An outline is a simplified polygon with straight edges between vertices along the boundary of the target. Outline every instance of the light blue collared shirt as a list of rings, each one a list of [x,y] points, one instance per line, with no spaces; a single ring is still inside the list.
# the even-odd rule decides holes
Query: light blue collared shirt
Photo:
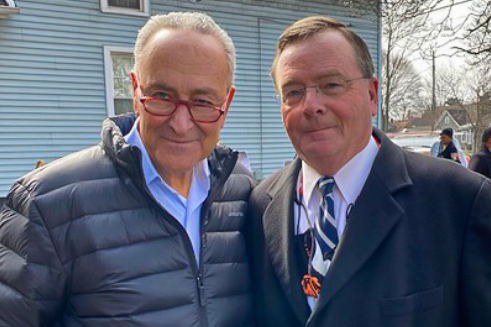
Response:
[[[191,186],[189,191],[188,198],[182,196],[165,182],[156,170],[143,143],[138,130],[139,122],[139,117],[130,132],[125,137],[126,142],[130,145],[138,147],[142,155],[142,167],[146,185],[153,196],[160,204],[167,211],[183,226],[187,233],[192,244],[197,263],[199,264],[200,240],[200,215],[202,206],[208,195],[210,188],[210,174],[207,159],[204,159],[196,164],[193,168],[193,172]]]

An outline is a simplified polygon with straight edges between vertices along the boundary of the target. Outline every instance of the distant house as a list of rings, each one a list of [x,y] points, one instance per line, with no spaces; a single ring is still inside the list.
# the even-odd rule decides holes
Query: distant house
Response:
[[[390,119],[392,120],[389,120],[388,129],[386,132],[391,133],[396,133],[401,131],[407,129],[407,127],[411,122],[411,120],[410,119],[402,121],[398,121],[394,120]]]
[[[347,23],[367,41],[380,77],[381,45],[380,17],[375,15],[361,17],[347,8],[339,5],[340,0],[204,0],[200,1],[180,0],[142,0],[124,1],[102,0],[15,0],[15,7],[10,6],[13,0],[0,0],[0,89],[0,198],[4,197],[15,180],[34,168],[37,160],[42,159],[48,163],[67,154],[98,143],[101,123],[108,116],[131,111],[131,86],[129,72],[133,65],[133,46],[138,31],[150,15],[172,11],[205,11],[229,32],[237,48],[236,95],[221,136],[221,142],[247,153],[255,177],[263,178],[281,167],[294,156],[294,151],[283,128],[279,107],[274,98],[275,92],[269,76],[269,71],[278,38],[282,31],[295,20],[312,15],[328,15]]]
[[[408,122],[405,127],[407,130],[414,131],[425,131],[429,132],[433,130],[433,126],[434,118],[432,114],[428,111],[427,111],[420,117],[409,117]]]
[[[470,150],[472,148],[474,136],[474,128],[476,121],[476,104],[466,105],[460,104],[454,101],[450,101],[446,106],[437,106],[435,113],[428,110],[420,117],[411,117],[408,124],[406,126],[406,130],[411,131],[441,131],[442,129],[450,127],[454,130],[454,135],[460,142],[463,148]]]

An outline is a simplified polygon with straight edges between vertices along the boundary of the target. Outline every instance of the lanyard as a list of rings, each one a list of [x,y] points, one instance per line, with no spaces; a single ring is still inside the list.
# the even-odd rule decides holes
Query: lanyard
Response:
[[[315,239],[313,233],[313,227],[308,217],[308,212],[306,208],[303,203],[303,175],[300,176],[300,183],[297,194],[298,194],[298,199],[294,202],[296,202],[298,208],[298,212],[297,216],[298,218],[296,230],[296,235],[299,235],[299,229],[300,221],[302,217],[302,208],[309,227],[308,231],[310,235],[310,246],[304,242],[304,248],[306,252],[308,259],[308,269],[307,274],[304,275],[301,281],[302,288],[305,294],[314,298],[318,298],[321,289],[321,285],[317,277],[312,275],[312,261],[314,249],[316,245]]]

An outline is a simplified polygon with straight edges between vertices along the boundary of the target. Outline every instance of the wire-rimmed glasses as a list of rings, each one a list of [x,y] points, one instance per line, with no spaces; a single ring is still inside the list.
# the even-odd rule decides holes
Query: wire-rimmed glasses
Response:
[[[298,105],[304,100],[308,88],[313,88],[319,93],[323,94],[327,96],[337,96],[343,94],[346,90],[348,85],[352,82],[358,80],[366,79],[370,79],[370,77],[363,76],[358,78],[348,79],[344,79],[340,77],[336,76],[332,76],[321,79],[318,84],[308,85],[288,85],[281,89],[281,95],[278,96],[278,98],[282,104],[289,107],[293,107]]]

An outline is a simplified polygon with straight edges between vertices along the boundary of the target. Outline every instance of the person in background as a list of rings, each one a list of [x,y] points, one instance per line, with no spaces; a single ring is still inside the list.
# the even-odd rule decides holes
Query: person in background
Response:
[[[485,129],[482,134],[482,142],[480,150],[472,156],[469,164],[469,168],[474,171],[483,175],[491,179],[491,126]]]
[[[0,326],[129,327],[158,327],[253,326],[252,291],[243,230],[246,218],[247,203],[254,181],[247,169],[237,163],[238,152],[216,145],[234,94],[235,49],[232,40],[209,16],[201,13],[169,13],[152,17],[139,32],[135,48],[135,69],[131,73],[135,115],[110,118],[103,123],[101,144],[63,158],[25,176],[14,184],[0,214]]]
[[[378,83],[369,51],[365,42],[347,26],[329,17],[315,16],[302,19],[286,29],[280,37],[271,70],[272,78],[280,98],[283,123],[298,156],[292,163],[266,179],[253,190],[249,204],[250,223],[247,227],[248,248],[252,264],[256,319],[260,327],[280,326],[285,327],[383,327],[491,327],[491,251],[491,181],[445,160],[440,160],[405,151],[390,141],[384,133],[372,126],[372,117],[377,114]]]
[[[461,147],[460,143],[457,138],[453,137],[453,129],[448,128],[446,133],[447,135],[440,134],[440,139],[445,138],[444,142],[448,142],[451,141],[457,152],[457,155],[454,154],[453,156],[459,159],[461,165],[467,168],[468,164],[468,159]],[[430,152],[430,156],[435,157],[439,157],[440,153],[444,149],[444,145],[442,145],[442,141],[436,141],[432,146]],[[448,135],[452,135],[449,139]],[[443,134],[443,129],[442,132]],[[452,160],[454,159],[449,159]]]
[[[440,142],[437,157],[452,160],[458,163],[461,163],[459,153],[453,141],[453,128],[446,128],[441,131],[440,136]]]

